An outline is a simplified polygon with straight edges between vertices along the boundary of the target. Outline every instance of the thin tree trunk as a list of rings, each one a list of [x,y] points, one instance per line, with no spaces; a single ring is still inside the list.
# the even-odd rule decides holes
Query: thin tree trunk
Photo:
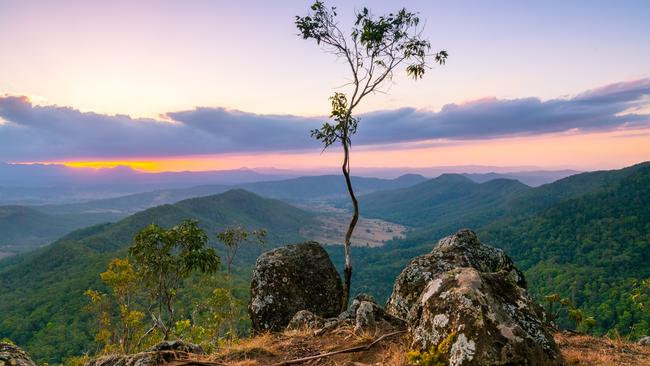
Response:
[[[351,239],[354,230],[359,218],[359,209],[357,200],[352,186],[350,174],[350,161],[349,146],[347,140],[343,139],[344,155],[344,162],[342,166],[342,170],[345,178],[347,189],[353,204],[353,216],[350,222],[345,236],[344,249],[345,253],[344,282],[342,311],[346,311],[350,296],[350,289],[352,270]]]

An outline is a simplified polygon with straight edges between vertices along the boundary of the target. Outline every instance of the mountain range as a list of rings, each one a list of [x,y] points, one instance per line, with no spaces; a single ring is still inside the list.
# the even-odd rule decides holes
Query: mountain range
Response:
[[[28,251],[47,244],[73,230],[104,222],[115,222],[127,216],[156,206],[175,203],[185,199],[222,193],[234,188],[240,188],[266,197],[275,198],[302,205],[307,205],[311,202],[330,199],[339,199],[346,196],[347,192],[344,181],[340,176],[328,175],[293,178],[279,181],[270,181],[247,183],[229,186],[225,185],[204,185],[187,188],[161,190],[79,203],[31,206],[0,206],[0,228],[5,235],[0,239],[0,251],[8,254]],[[405,175],[394,179],[388,179],[353,177],[353,182],[358,192],[363,193],[409,186],[427,180],[421,175]]]
[[[78,203],[139,193],[192,187],[202,185],[225,185],[230,186],[256,182],[266,182],[306,176],[338,175],[338,170],[329,169],[321,170],[287,170],[268,168],[220,170],[196,172],[165,172],[155,173],[138,171],[126,166],[118,166],[111,168],[74,168],[58,164],[11,164],[0,162],[0,205],[33,205]],[[404,168],[366,169],[360,168],[354,172],[358,175],[392,180],[397,177],[417,172],[422,175],[432,177],[451,172],[470,173],[472,179],[484,180],[499,177],[505,177],[517,179],[531,186],[547,183],[578,172],[570,170],[536,170],[532,167],[509,168],[472,166],[414,168]]]
[[[531,293],[541,301],[544,295],[555,292],[569,298],[589,315],[596,316],[598,332],[615,331],[623,334],[648,332],[648,314],[635,309],[630,302],[631,281],[649,277],[650,219],[647,208],[650,202],[650,163],[642,163],[625,169],[577,174],[539,187],[530,187],[516,180],[500,178],[480,183],[460,174],[448,174],[432,179],[410,176],[392,181],[361,180],[371,188],[360,195],[362,215],[403,224],[409,228],[405,239],[392,240],[380,248],[354,247],[353,292],[369,292],[381,299],[385,299],[397,274],[411,258],[430,251],[438,239],[464,227],[474,228],[485,242],[504,249],[526,273]],[[197,219],[210,234],[214,245],[214,233],[228,225],[239,224],[252,228],[265,227],[270,233],[266,248],[247,247],[238,259],[239,279],[244,284],[255,258],[264,249],[306,239],[303,228],[318,226],[314,213],[275,199],[264,198],[239,188],[219,194],[183,200],[174,204],[163,204],[131,215],[113,224],[101,224],[72,232],[47,247],[0,261],[0,338],[9,337],[28,348],[38,359],[53,362],[88,349],[92,337],[89,325],[90,316],[82,311],[85,301],[82,294],[85,289],[101,287],[97,277],[111,258],[124,255],[134,233],[152,222],[168,227],[188,218]],[[336,175],[318,182],[304,178],[283,182],[252,184],[246,188],[292,201],[315,199],[314,191],[319,191],[322,197],[345,197],[344,188],[335,188]],[[343,263],[341,246],[327,246],[328,251],[336,265]]]

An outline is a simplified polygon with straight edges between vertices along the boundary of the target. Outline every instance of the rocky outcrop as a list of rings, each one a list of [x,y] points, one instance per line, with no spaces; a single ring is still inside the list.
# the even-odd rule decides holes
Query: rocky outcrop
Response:
[[[501,250],[482,244],[474,232],[467,230],[461,230],[455,234],[441,239],[430,253],[413,259],[398,277],[387,305],[388,312],[407,321],[411,347],[437,353],[439,358],[447,360],[451,366],[470,365],[561,365],[563,361],[554,340],[543,309],[528,296],[524,276]]]
[[[259,257],[252,275],[251,286],[251,298],[248,309],[252,324],[252,329],[254,333],[265,331],[282,331],[298,311],[306,310],[320,317],[326,318],[337,317],[342,306],[342,286],[340,277],[325,250],[317,242],[306,242],[308,243],[289,245],[264,253]]]
[[[386,305],[386,311],[392,315],[402,319],[406,319],[410,309],[416,302],[427,284],[438,274],[457,268],[471,267],[476,269],[480,272],[492,272],[505,271],[512,280],[516,282],[519,287],[526,288],[526,284],[523,274],[515,268],[513,262],[502,250],[481,244],[475,233],[469,230],[461,230],[455,234],[441,239],[430,253],[414,258],[405,268],[398,277],[394,285],[392,293]]]
[[[650,336],[646,336],[639,339],[638,344],[646,346],[650,346]]]
[[[154,366],[166,364],[175,361],[192,359],[199,355],[206,354],[200,346],[187,342],[178,340],[172,341],[164,341],[142,352],[130,355],[124,355],[118,354],[99,357],[95,359],[91,359],[85,366]]]
[[[358,294],[352,301],[348,309],[339,315],[339,320],[345,321],[346,320],[353,322],[355,332],[359,333],[363,331],[374,331],[378,325],[382,322],[389,326],[396,327],[404,326],[405,322],[389,314],[383,309],[371,295],[365,294]]]
[[[432,346],[447,359],[451,365],[562,365],[562,359],[551,332],[545,323],[543,310],[527,296],[526,290],[518,286],[508,271],[501,271],[494,273],[480,272],[474,268],[467,267],[450,270],[437,275],[429,282],[409,312],[408,321],[412,348],[431,350]]]
[[[174,340],[172,341],[163,341],[153,346],[147,350],[147,352],[170,351],[177,351],[195,354],[205,354],[205,352],[201,346],[191,343],[180,340]]]
[[[286,330],[305,330],[312,331],[316,334],[321,334],[343,326],[352,326],[355,333],[359,334],[363,332],[375,332],[378,328],[383,329],[404,328],[406,323],[402,320],[395,317],[385,312],[383,308],[379,305],[373,297],[367,294],[360,294],[353,299],[349,307],[336,318],[330,318],[326,319],[318,316],[306,310],[302,310],[296,313],[287,326]]]
[[[27,353],[22,350],[18,347],[12,344],[4,342],[0,342],[0,365],[5,366],[35,366],[35,364]]]

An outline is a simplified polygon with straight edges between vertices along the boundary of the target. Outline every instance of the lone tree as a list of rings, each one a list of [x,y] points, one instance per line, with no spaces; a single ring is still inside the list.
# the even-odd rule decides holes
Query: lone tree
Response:
[[[325,122],[320,129],[312,130],[311,135],[324,144],[324,150],[338,141],[342,145],[344,154],[342,166],[342,170],[354,211],[345,236],[344,246],[345,254],[345,277],[343,307],[347,307],[349,296],[352,271],[351,248],[351,238],[359,217],[359,208],[350,177],[350,160],[351,138],[357,131],[359,118],[354,116],[355,109],[366,96],[379,92],[392,80],[395,71],[404,68],[407,75],[416,80],[422,78],[429,65],[429,59],[440,65],[444,64],[447,58],[447,52],[443,50],[435,53],[430,53],[431,43],[422,37],[422,29],[418,15],[403,8],[396,13],[376,17],[365,7],[356,13],[356,18],[349,34],[344,33],[338,25],[336,7],[327,7],[320,1],[316,1],[311,7],[311,12],[305,16],[296,16],[295,23],[303,39],[312,39],[327,52],[344,60],[349,66],[352,80],[349,84],[352,90],[350,95],[337,91],[330,99],[332,108],[330,117],[333,123]]]

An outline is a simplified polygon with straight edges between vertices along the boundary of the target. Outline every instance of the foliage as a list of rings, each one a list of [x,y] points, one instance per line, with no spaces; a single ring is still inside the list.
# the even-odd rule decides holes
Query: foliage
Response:
[[[643,311],[650,312],[650,278],[640,281],[634,281],[632,285],[633,289],[630,298],[637,308]]]
[[[143,312],[136,309],[136,299],[139,285],[138,276],[128,259],[115,258],[110,262],[106,271],[100,274],[100,279],[111,289],[112,298],[108,295],[95,290],[87,290],[85,294],[91,302],[89,309],[94,314],[97,321],[97,332],[95,336],[95,342],[102,347],[98,353],[102,354],[119,353],[132,353],[139,350],[144,335]]]
[[[344,60],[350,68],[352,90],[349,96],[342,92],[337,92],[330,98],[331,106],[330,118],[334,123],[325,122],[320,129],[316,129],[311,132],[312,137],[322,142],[325,150],[337,141],[341,143],[344,154],[342,165],[342,171],[353,208],[353,215],[344,239],[344,287],[343,310],[347,307],[350,291],[352,271],[351,246],[351,238],[359,218],[359,207],[350,176],[350,151],[352,142],[351,138],[357,131],[359,119],[353,115],[356,107],[368,95],[379,91],[392,79],[395,71],[400,67],[405,66],[406,74],[416,80],[422,78],[428,65],[427,58],[433,55],[435,62],[441,65],[445,63],[448,55],[444,50],[432,55],[428,54],[431,46],[429,41],[421,37],[420,20],[416,13],[402,9],[397,12],[376,17],[365,7],[355,14],[355,22],[348,36],[338,27],[336,7],[327,8],[322,1],[315,1],[311,7],[311,12],[305,16],[296,16],[295,24],[304,40],[312,39],[326,51]]]
[[[240,226],[233,226],[235,227],[230,227],[221,232],[217,233],[217,238],[223,243],[226,248],[226,253],[227,273],[230,274],[233,261],[241,244],[253,241],[259,245],[263,245],[267,232],[265,229],[261,229],[250,231],[245,230]]]
[[[576,308],[574,304],[567,298],[562,298],[557,294],[553,294],[545,296],[544,300],[547,306],[547,312],[550,316],[552,321],[557,320],[561,311],[565,310],[568,316],[575,324],[575,330],[583,332],[587,332],[596,325],[596,320],[592,317],[586,317],[581,309]]]
[[[407,360],[410,366],[448,366],[448,355],[452,345],[456,337],[456,332],[452,332],[437,345],[432,345],[429,350],[424,351],[416,350],[409,351],[407,354]]]
[[[223,281],[208,280],[203,282],[206,286],[215,286],[207,296],[193,296],[198,303],[190,313],[185,312],[189,317],[176,320],[175,302],[178,291],[186,286],[189,276],[215,272],[220,260],[211,248],[206,248],[207,235],[192,220],[166,230],[152,224],[135,235],[134,243],[128,251],[135,257],[137,265],[132,267],[128,259],[114,259],[100,276],[102,280],[112,291],[112,296],[91,290],[85,291],[91,302],[90,310],[94,313],[97,323],[96,342],[102,347],[98,354],[129,353],[140,351],[161,338],[175,337],[199,344],[209,350],[215,349],[225,342],[238,338],[237,326],[246,315],[244,302],[235,296],[235,288],[230,271],[223,277]],[[266,234],[265,230],[246,231],[237,226],[220,233],[219,238],[233,248],[253,237],[260,241]],[[134,309],[148,309],[154,326],[145,332],[143,322],[144,312]],[[148,303],[141,295],[139,304],[135,301],[139,293],[150,299]],[[236,250],[232,250],[229,260],[233,260]],[[160,324],[164,315],[166,323]]]
[[[129,249],[129,254],[133,257],[136,270],[149,294],[152,303],[148,311],[154,323],[153,329],[157,328],[163,335],[163,339],[168,339],[176,322],[175,302],[179,287],[183,285],[183,280],[189,277],[193,271],[199,271],[203,273],[212,273],[216,271],[220,263],[219,258],[214,249],[207,247],[208,237],[203,230],[199,228],[197,221],[187,220],[179,225],[168,229],[152,224],[135,235],[133,244]]]

